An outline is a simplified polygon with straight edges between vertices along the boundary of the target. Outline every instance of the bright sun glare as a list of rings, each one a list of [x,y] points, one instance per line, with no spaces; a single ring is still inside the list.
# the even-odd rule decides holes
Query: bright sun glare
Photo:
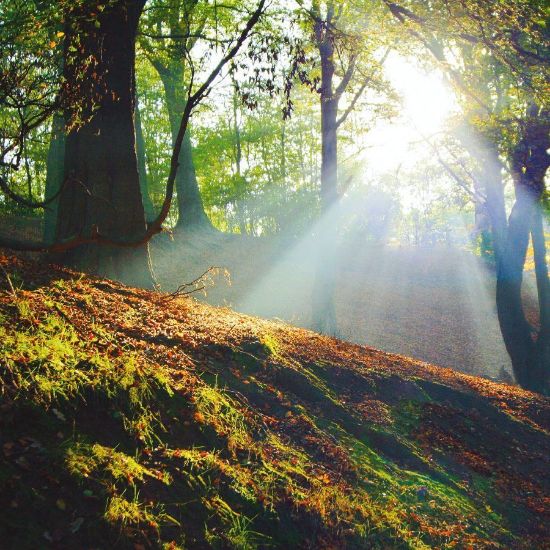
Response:
[[[410,61],[400,56],[393,56],[388,59],[385,69],[388,78],[403,99],[401,119],[417,128],[425,135],[429,135],[441,130],[446,119],[457,104],[451,91],[444,81],[441,74],[436,72],[426,73]]]
[[[423,142],[423,138],[429,138],[435,143],[447,120],[457,108],[456,98],[441,74],[436,71],[428,73],[411,60],[397,54],[388,56],[385,65],[386,76],[401,98],[400,112],[397,117],[391,120],[380,120],[365,138],[363,160],[365,168],[365,181],[375,181],[382,175],[396,171],[400,168],[409,168],[422,162],[425,158],[433,156],[429,146]],[[411,195],[409,188],[402,188],[402,205],[407,209],[419,205],[419,197]]]

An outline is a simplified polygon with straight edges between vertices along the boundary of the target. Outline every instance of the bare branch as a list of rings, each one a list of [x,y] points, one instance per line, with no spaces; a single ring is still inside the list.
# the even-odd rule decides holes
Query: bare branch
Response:
[[[67,178],[60,187],[60,189],[51,197],[44,201],[35,202],[25,198],[14,192],[9,186],[5,179],[0,176],[0,188],[6,196],[18,203],[29,208],[45,208],[59,197],[72,178]]]
[[[345,112],[341,116],[336,123],[337,128],[346,120],[355,107],[356,104],[360,97],[363,93],[365,89],[372,80],[372,77],[368,76],[370,77],[366,77],[359,89],[357,91]],[[388,48],[381,59],[380,64],[383,65],[389,54],[391,48]]]
[[[348,67],[343,76],[338,86],[335,91],[334,97],[338,100],[346,89],[354,73],[358,55],[359,54],[355,53],[350,57],[350,61]]]

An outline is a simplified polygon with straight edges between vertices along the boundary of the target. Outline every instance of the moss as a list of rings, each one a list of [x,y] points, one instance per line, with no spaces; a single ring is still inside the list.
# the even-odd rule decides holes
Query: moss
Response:
[[[176,548],[212,547],[241,549],[309,547],[320,548],[415,548],[490,547],[492,541],[504,547],[537,547],[531,539],[522,540],[522,525],[537,521],[537,515],[512,499],[499,503],[497,478],[472,474],[444,444],[437,453],[418,438],[427,420],[424,398],[400,400],[387,389],[401,379],[395,374],[384,377],[316,358],[297,360],[277,329],[256,328],[247,338],[210,346],[196,345],[194,339],[207,338],[199,329],[168,344],[157,342],[140,309],[147,305],[153,328],[168,320],[164,308],[155,309],[153,294],[107,319],[107,307],[95,302],[114,298],[83,280],[60,279],[54,284],[35,293],[19,290],[0,296],[0,444],[0,501],[5,512],[0,522],[0,535],[16,548],[34,548],[43,543],[43,533],[62,532],[67,547],[145,547]],[[377,399],[391,415],[389,423],[370,423],[354,407],[366,398]],[[76,302],[95,312],[84,320],[70,312]],[[427,419],[442,429],[455,426],[451,413],[445,424],[436,416]],[[184,317],[171,328],[184,334],[190,317]],[[464,446],[476,444],[476,435],[461,438]],[[28,532],[20,518],[32,518],[35,524]],[[402,379],[403,395],[411,395],[409,381]],[[525,426],[526,439],[542,436]],[[469,418],[459,427],[474,428]],[[470,483],[463,480],[461,472],[468,471]]]

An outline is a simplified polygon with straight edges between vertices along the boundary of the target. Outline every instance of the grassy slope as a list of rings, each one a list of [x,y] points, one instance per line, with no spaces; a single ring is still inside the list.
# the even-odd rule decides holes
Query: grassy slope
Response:
[[[256,319],[186,299],[168,301],[161,295],[7,257],[0,258],[14,288],[3,275],[0,284],[0,548],[281,548],[542,548],[550,544],[549,523],[550,401],[526,392],[370,349],[322,337],[307,331]]]

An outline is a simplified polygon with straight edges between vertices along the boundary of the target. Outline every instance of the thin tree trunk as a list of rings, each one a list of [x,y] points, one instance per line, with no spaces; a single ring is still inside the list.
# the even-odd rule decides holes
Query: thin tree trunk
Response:
[[[313,291],[312,304],[312,318],[314,330],[328,335],[337,336],[338,330],[334,300],[336,285],[337,256],[336,243],[338,197],[337,192],[337,170],[336,101],[328,100],[321,105],[322,121],[322,152],[321,175],[321,221],[318,233],[318,264]]]
[[[145,215],[147,223],[153,221],[156,217],[154,206],[150,196],[148,183],[149,183],[146,166],[146,149],[142,126],[140,111],[137,100],[136,102],[135,109],[136,148],[138,163],[138,168],[140,187]]]
[[[543,223],[543,218],[540,205],[536,206],[533,216],[533,226],[531,232],[534,254],[535,271],[536,275],[538,299],[539,307],[541,332],[547,335],[550,330],[550,284],[546,257],[547,253]]]
[[[281,145],[281,179],[283,186],[286,186],[287,171],[286,166],[286,124],[284,119],[282,123],[281,133],[281,137],[280,141]]]
[[[322,215],[317,237],[317,265],[312,298],[312,322],[314,330],[323,333],[336,336],[338,331],[334,301],[334,296],[336,285],[336,246],[335,242],[337,227],[337,219],[336,212],[338,199],[337,184],[337,126],[338,98],[334,96],[333,90],[334,64],[334,46],[331,36],[326,36],[319,44],[319,50],[321,58],[321,132],[322,142],[321,165],[321,211]]]
[[[535,346],[535,355],[540,358],[538,364],[541,370],[535,374],[536,378],[541,381],[542,387],[550,388],[550,283],[546,258],[546,246],[544,233],[543,220],[540,204],[538,204],[533,217],[532,240],[533,244],[538,296],[540,328]]]
[[[236,91],[234,90],[232,101],[233,115],[233,125],[235,144],[235,173],[239,187],[242,185],[242,173],[241,169],[242,157],[242,150],[241,137],[238,118],[238,101]],[[246,209],[241,196],[237,196],[235,206],[237,219],[239,227],[240,233],[244,235],[248,234],[248,230],[246,222]]]
[[[184,136],[179,156],[179,168],[176,177],[175,187],[177,195],[178,219],[176,226],[181,229],[197,228],[202,229],[214,229],[205,212],[199,188],[193,159],[190,132],[189,127]],[[172,137],[174,141],[178,131],[182,113],[185,107],[185,92],[183,84],[183,66],[177,69],[165,70],[157,66],[157,71],[162,81],[165,92],[166,104],[169,116]]]

